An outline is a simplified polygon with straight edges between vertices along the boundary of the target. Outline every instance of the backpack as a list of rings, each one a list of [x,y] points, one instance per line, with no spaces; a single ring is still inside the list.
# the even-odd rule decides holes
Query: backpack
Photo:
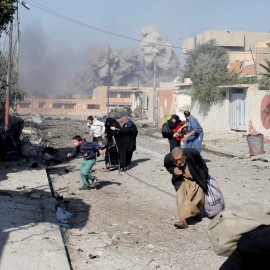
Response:
[[[213,217],[215,216],[225,209],[225,204],[223,196],[221,191],[215,179],[209,175],[207,182],[208,190],[206,194],[205,195],[204,209],[208,217]]]
[[[166,123],[165,122],[162,126],[162,131],[161,129],[162,135],[162,137],[165,138],[169,138],[170,134],[170,130],[168,124]]]
[[[268,205],[264,205],[251,203],[231,207],[218,215],[209,223],[208,228],[208,236],[213,247],[217,255],[226,256],[230,256],[237,247],[238,240],[240,239],[242,235],[264,225],[270,225],[270,208]]]

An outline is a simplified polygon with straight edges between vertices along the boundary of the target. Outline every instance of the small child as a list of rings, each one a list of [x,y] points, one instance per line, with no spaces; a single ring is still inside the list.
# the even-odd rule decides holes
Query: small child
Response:
[[[96,155],[97,151],[100,155],[104,155],[103,150],[102,152],[101,148],[97,142],[90,142],[83,139],[78,135],[77,135],[73,137],[73,139],[74,149],[72,153],[68,153],[66,157],[72,158],[76,157],[79,153],[80,152],[82,153],[84,157],[83,161],[81,165],[80,174],[83,183],[83,187],[79,189],[88,189],[93,188],[95,187],[97,183],[97,179],[91,172],[91,170],[96,161]],[[92,185],[89,184],[89,180],[92,180]]]

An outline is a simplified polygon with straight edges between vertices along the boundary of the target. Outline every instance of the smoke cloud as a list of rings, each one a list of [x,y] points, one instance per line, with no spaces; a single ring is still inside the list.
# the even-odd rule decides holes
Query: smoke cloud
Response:
[[[81,52],[79,53],[72,48],[68,47],[64,42],[58,43],[52,38],[47,36],[39,25],[33,25],[25,28],[21,36],[19,63],[19,88],[24,91],[45,96],[52,93],[56,94],[73,93],[75,88],[74,83],[74,75],[76,71],[82,67],[83,60],[81,56]]]
[[[132,48],[122,48],[118,49],[114,52],[110,52],[110,85],[119,86],[137,86],[139,81],[141,86],[153,86],[154,57],[156,54],[156,82],[163,81],[170,81],[175,79],[179,73],[179,69],[180,65],[179,60],[174,52],[170,43],[163,39],[161,36],[153,26],[148,26],[141,30],[141,33],[143,37],[140,47],[141,51],[140,53],[136,50]],[[84,72],[78,72],[76,75],[76,83],[84,90],[92,91],[96,87],[104,85],[107,85],[108,71],[108,49],[104,47],[97,47],[90,53],[89,62],[91,71],[88,75]]]
[[[174,79],[179,74],[179,70],[180,64],[179,60],[174,52],[171,44],[162,38],[155,28],[152,26],[148,26],[142,29],[141,33],[143,37],[140,47],[142,56],[145,64],[145,78],[149,83],[149,78],[153,78],[154,56],[156,54],[157,81],[170,81]]]
[[[60,94],[58,95],[82,92],[91,94],[94,88],[108,84],[108,47],[97,47],[89,50],[78,48],[78,52],[64,43],[66,42],[58,43],[52,38],[45,35],[41,27],[37,25],[24,29],[21,38],[20,50],[19,87],[22,91],[27,91],[33,94],[42,93],[45,95]],[[180,63],[169,42],[163,39],[156,29],[152,26],[146,26],[141,32],[143,38],[140,47],[140,52],[133,48],[120,48],[114,51],[110,51],[110,85],[119,86],[137,86],[139,82],[141,86],[153,86],[154,55],[156,55],[156,68],[157,66],[156,80],[157,86],[159,81],[169,81],[174,80],[179,73],[179,69]],[[84,57],[90,52],[87,62]]]

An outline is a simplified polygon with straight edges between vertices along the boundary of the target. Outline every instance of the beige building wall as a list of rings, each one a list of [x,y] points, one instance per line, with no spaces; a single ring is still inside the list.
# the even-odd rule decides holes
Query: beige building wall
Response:
[[[190,96],[179,92],[174,94],[177,98],[176,109],[177,115],[179,115],[180,119],[184,119],[184,111],[189,110],[193,116],[197,118],[199,122],[202,126],[205,132],[230,130],[229,113],[229,95],[226,100],[215,104],[210,107],[205,107],[200,104],[196,101],[192,101]]]
[[[270,143],[270,90],[258,90],[258,85],[253,84],[251,85],[227,86],[226,99],[214,104],[210,107],[205,107],[197,102],[198,101],[193,102],[189,96],[179,91],[174,93],[176,98],[175,109],[180,118],[184,119],[183,111],[188,109],[194,117],[196,117],[202,126],[205,132],[224,131],[230,130],[230,93],[234,91],[232,88],[236,89],[237,87],[242,88],[243,86],[246,90],[247,127],[248,126],[247,134],[256,134],[260,133],[264,135],[265,142]]]
[[[210,31],[206,31],[202,33],[197,35],[197,39],[196,44],[201,43],[199,44],[203,44],[207,42],[212,39],[216,40],[219,46],[228,47],[236,47],[241,48],[245,47],[245,32],[241,31],[212,30]]]
[[[270,33],[245,32],[243,31],[218,30],[217,30],[212,30],[210,31],[206,31],[197,35],[196,44],[203,44],[207,42],[212,39],[216,39],[218,45],[228,49],[229,59],[230,62],[234,62],[238,60],[251,60],[256,58],[255,51],[255,44],[262,42],[270,41]],[[184,54],[189,50],[194,50],[194,44],[195,38],[189,38],[183,41],[183,47],[182,51]],[[253,56],[250,50],[252,50]]]

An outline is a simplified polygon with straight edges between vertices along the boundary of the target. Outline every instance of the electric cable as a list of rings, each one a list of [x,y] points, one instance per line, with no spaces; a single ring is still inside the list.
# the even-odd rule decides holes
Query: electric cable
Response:
[[[147,41],[142,40],[134,38],[119,34],[115,33],[102,29],[92,26],[82,22],[69,17],[54,11],[46,7],[39,4],[32,0],[30,1],[31,0],[27,1],[32,5],[38,8],[55,16],[59,17],[63,19],[82,26],[88,28],[104,33],[118,37],[125,39],[132,40],[137,42],[141,42],[146,43],[157,46],[167,47],[181,49],[183,48],[175,46],[163,44]]]
[[[74,19],[59,13],[48,8],[38,3],[33,0],[29,0],[26,2],[28,2],[35,7],[53,15],[63,19],[71,22],[75,24],[80,25],[87,28],[107,34],[111,35],[125,39],[131,40],[137,42],[141,42],[149,44],[156,46],[168,47],[176,49],[185,49],[191,51],[195,50],[194,49],[190,49],[177,46],[163,44],[152,42],[130,37],[112,32],[93,26],[90,25]],[[231,54],[248,53],[250,53],[249,49],[248,51],[238,52],[233,52],[227,51]],[[254,52],[254,54],[266,54],[264,55],[270,54],[270,52],[268,53],[260,53]]]

